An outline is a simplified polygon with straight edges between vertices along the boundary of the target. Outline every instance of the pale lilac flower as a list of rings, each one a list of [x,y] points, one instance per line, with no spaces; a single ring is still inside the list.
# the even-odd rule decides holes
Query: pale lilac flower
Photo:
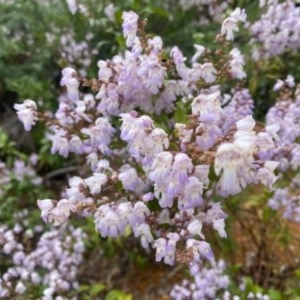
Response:
[[[263,160],[266,160],[271,158],[276,147],[276,145],[271,135],[266,132],[260,132],[257,136],[255,143],[256,143],[257,149],[258,150],[257,153],[258,157]]]
[[[98,160],[98,154],[94,152],[92,152],[86,157],[86,161],[87,165],[90,165],[91,170],[94,171],[96,170],[99,158]]]
[[[110,67],[108,62],[107,61],[99,60],[97,64],[97,65],[99,69],[98,74],[98,79],[101,81],[105,81],[103,82],[109,83],[110,79],[113,75],[113,71],[111,67]]]
[[[133,224],[132,219],[134,217],[133,214],[133,208],[131,203],[129,202],[121,202],[117,207],[117,212],[119,216],[123,219],[125,219],[127,223],[129,223]],[[135,227],[136,226],[132,227],[135,228]]]
[[[289,88],[293,88],[295,85],[295,81],[293,76],[289,74],[286,79],[285,82]]]
[[[110,21],[114,21],[115,18],[116,8],[113,3],[111,3],[104,8],[104,12],[106,16]]]
[[[73,15],[75,14],[78,8],[77,9],[77,5],[76,0],[66,0],[69,10]]]
[[[130,149],[133,145],[136,147],[141,143],[140,151],[138,153],[143,156],[142,161],[143,166],[147,168],[150,167],[156,154],[157,154],[163,151],[169,147],[169,141],[168,136],[164,130],[160,128],[154,128],[148,135],[147,134],[142,144],[142,138],[140,141],[140,137],[137,136],[138,140],[137,144],[135,143],[136,142],[132,143]]]
[[[86,147],[87,146],[91,146],[93,150],[94,149],[99,149],[102,153],[107,154],[110,152],[109,145],[111,141],[112,137],[116,130],[114,129],[107,118],[100,117],[95,121],[95,125],[92,126],[88,128],[83,128],[82,127],[81,132],[89,137],[89,139],[85,140]]]
[[[151,192],[144,194],[142,199],[143,199],[144,202],[146,202],[150,201],[154,199],[154,194]]]
[[[244,135],[244,132],[248,132],[251,133],[255,126],[255,121],[251,115],[249,115],[244,118],[236,122],[236,126],[238,131],[236,132],[242,131]]]
[[[161,38],[162,37],[157,36],[153,36],[155,37],[148,39],[148,44],[150,48],[152,54],[153,53],[157,55],[160,51],[161,51],[163,46],[163,42]]]
[[[62,70],[62,76],[61,83],[59,83],[63,86],[66,86],[68,96],[70,99],[70,100],[74,101],[78,100],[79,96],[79,93],[78,89],[80,84],[79,80],[77,78],[77,73],[73,68],[67,67]]]
[[[165,208],[166,209],[162,209],[160,213],[158,214],[157,219],[157,223],[160,224],[171,224],[172,222],[171,218],[170,217],[170,210]]]
[[[280,162],[272,161],[267,161],[263,164],[265,165],[259,169],[255,177],[255,182],[260,182],[266,186],[270,189],[274,188],[273,187],[273,185],[276,181],[278,177],[274,175],[274,170],[278,167],[279,163]]]
[[[169,152],[164,151],[156,155],[155,159],[154,160],[149,173],[149,177],[152,181],[157,182],[162,181],[170,174],[172,167],[173,159],[173,155]]]
[[[126,220],[121,218],[115,209],[112,208],[107,205],[103,205],[99,207],[94,215],[94,220],[97,231],[98,230],[102,237],[115,237],[121,234],[124,234],[125,228],[127,224]]]
[[[215,81],[216,79],[217,71],[214,67],[212,63],[208,62],[201,65],[200,66],[200,77],[204,79],[206,83],[211,83]]]
[[[168,240],[161,238],[157,239],[154,243],[154,248],[156,248],[156,260],[157,262],[162,260],[163,259],[166,264],[172,265],[174,264],[176,248],[176,243],[179,241],[180,237],[177,233],[169,233],[167,234]]]
[[[86,106],[87,109],[91,109],[95,108],[95,104],[96,104],[94,96],[91,94],[87,94],[85,95],[84,96],[84,97],[83,101]]]
[[[123,34],[126,39],[126,46],[128,47],[132,47],[137,38],[138,21],[139,17],[138,16],[135,12],[131,11],[127,12],[123,12],[122,16],[123,22],[123,26],[122,24],[123,30]]]
[[[100,159],[97,164],[96,172],[103,172],[107,170],[111,170],[109,161],[105,159]]]
[[[69,148],[70,152],[72,152],[78,154],[82,154],[84,151],[83,147],[83,143],[81,139],[78,136],[74,135],[73,134],[69,142]]]
[[[140,224],[145,222],[145,217],[149,215],[150,214],[150,210],[148,208],[143,202],[139,201],[135,203],[135,204],[132,211],[133,212],[132,217],[130,221],[131,225],[134,226],[137,224]]]
[[[176,243],[180,240],[180,236],[176,233],[170,232],[167,235],[168,239],[164,261],[166,264],[173,265],[175,260],[176,247]]]
[[[188,131],[186,124],[175,123],[175,129],[181,142],[180,146],[182,152],[186,152],[186,146],[188,145],[192,138],[193,133],[193,129],[189,129]]]
[[[86,198],[84,193],[87,187],[85,181],[81,178],[77,176],[75,176],[69,179],[69,185],[70,187],[66,189],[66,194],[68,197],[71,203],[75,205],[79,202],[86,200],[84,199]],[[72,211],[76,211],[76,207],[72,207]]]
[[[191,248],[193,253],[193,263],[198,263],[203,259],[205,259],[209,261],[213,261],[214,259],[213,253],[210,246],[207,242],[203,241],[199,241],[194,239],[188,239],[186,243],[187,248]]]
[[[149,244],[153,243],[154,240],[152,235],[151,232],[150,227],[148,224],[144,223],[141,224],[133,228],[135,237],[140,237],[141,239],[141,243],[144,248],[147,249],[149,248]]]
[[[238,21],[245,22],[246,22],[247,16],[245,12],[245,9],[237,8],[229,15]]]
[[[189,74],[190,74],[189,70],[185,64],[184,62],[186,59],[182,54],[182,53],[178,47],[176,46],[174,46],[171,50],[170,55],[175,63],[176,69],[179,75],[183,80],[188,81],[189,79]]]
[[[208,187],[209,183],[209,170],[210,166],[208,165],[198,165],[196,166],[194,171],[193,176],[197,177],[203,185],[204,188]]]
[[[20,264],[24,261],[25,257],[25,253],[22,251],[18,251],[14,253],[13,256],[13,260],[14,264],[18,265],[22,265]]]
[[[222,110],[220,101],[219,96],[220,98],[220,91],[216,91],[216,92],[206,95],[207,94],[200,94],[195,98],[194,99],[191,105],[192,107],[192,114],[197,115],[199,116],[199,120],[202,122],[209,123],[214,123],[218,121],[221,115]]]
[[[45,223],[48,219],[48,214],[50,210],[54,207],[53,201],[50,199],[46,199],[44,200],[37,200],[37,204],[39,208],[41,211],[41,216]]]
[[[124,189],[125,189],[129,191],[137,192],[141,191],[143,187],[143,183],[141,179],[139,178],[135,168],[133,168],[128,165],[124,165],[121,169],[120,174],[119,172],[118,179],[122,182]]]
[[[60,225],[66,222],[69,217],[71,212],[69,200],[65,199],[61,199],[54,208],[51,209],[48,213],[48,218],[47,222],[48,222],[56,226]]]
[[[215,164],[215,171],[217,175],[221,175],[218,183],[219,195],[226,197],[231,194],[235,194],[239,193],[246,184],[243,179],[244,170],[248,170],[251,166],[248,162],[245,155],[244,149],[237,146],[238,145],[227,143],[223,143],[218,147],[216,155]]]
[[[222,128],[223,134],[226,134],[232,129],[236,122],[240,120],[249,115],[253,115],[254,103],[248,90],[246,89],[236,89],[238,90],[233,89],[231,92],[231,95],[224,95],[222,101],[223,108],[222,115]]]
[[[23,124],[26,131],[30,131],[32,126],[35,125],[36,121],[38,120],[37,113],[37,108],[36,103],[32,100],[28,99],[26,100],[25,100],[23,104],[15,104],[14,107],[17,111],[17,114],[19,119]]]
[[[240,49],[234,48],[229,53],[231,57],[229,64],[230,64],[231,72],[231,73],[234,79],[235,78],[242,79],[246,77],[246,73],[244,72],[243,67],[245,63],[244,58],[241,54],[239,50]]]
[[[167,249],[167,240],[163,238],[158,238],[160,239],[155,240],[153,246],[155,249],[156,247],[156,262],[158,262],[162,260],[165,257]]]
[[[213,228],[217,231],[220,236],[220,237],[225,238],[227,237],[227,234],[225,230],[225,220],[223,219],[218,219],[213,222]]]
[[[236,8],[231,14],[230,16],[223,21],[221,30],[221,34],[226,36],[226,39],[232,41],[234,37],[233,31],[237,31],[235,32],[239,31],[237,24],[239,21],[246,22],[246,16],[247,18],[244,8],[242,11],[240,8]]]
[[[21,294],[23,294],[26,290],[26,286],[20,281],[19,280],[18,284],[17,284],[15,289],[16,293]]]
[[[274,91],[279,91],[284,85],[284,81],[279,79],[278,79],[276,83],[273,88]]]
[[[84,180],[85,184],[89,187],[90,192],[92,195],[99,194],[101,191],[103,185],[106,184],[107,180],[107,176],[105,174],[101,173],[94,173],[93,176],[89,177]]]
[[[92,118],[86,113],[87,109],[87,105],[84,101],[78,100],[75,103],[76,106],[72,112],[72,116],[76,123],[77,123],[81,120],[84,120],[90,123],[92,122]]]
[[[184,153],[177,153],[174,158],[174,160],[172,168],[172,178],[176,180],[179,184],[182,184],[187,181],[188,177],[188,176],[192,171],[194,166],[193,166],[191,158],[186,154]]]
[[[39,159],[38,155],[34,153],[30,155],[29,160],[31,165],[35,166],[37,163]]]
[[[53,144],[51,149],[51,153],[53,154],[57,152],[62,156],[66,158],[68,156],[69,152],[69,143],[67,139],[63,136],[59,135],[64,133],[62,132],[60,133],[55,134],[57,135],[53,135],[51,139],[52,139]]]
[[[194,47],[196,48],[196,52],[192,58],[191,60],[192,64],[198,62],[196,61],[200,58],[198,57],[201,57],[205,50],[205,47],[201,45],[195,44]]]
[[[196,141],[197,145],[202,149],[200,150],[207,150],[213,146],[222,136],[222,132],[218,125],[206,123],[208,124],[203,123],[199,123],[201,124],[196,128],[195,132],[196,136]]]
[[[198,235],[202,238],[204,238],[202,231],[202,223],[197,219],[193,220],[189,223],[189,224],[187,228],[187,229],[191,235]]]
[[[160,64],[158,57],[155,55],[151,55],[147,57],[141,62],[141,63],[138,70],[137,69],[137,74],[144,84],[148,91],[152,94],[158,94],[159,90],[162,86],[164,82],[164,79],[166,75],[166,68]]]
[[[202,192],[203,194],[203,185],[199,180],[197,177],[192,176],[190,177],[189,177],[184,187],[182,192],[178,198],[178,209],[183,210],[196,207],[201,207],[203,203]]]

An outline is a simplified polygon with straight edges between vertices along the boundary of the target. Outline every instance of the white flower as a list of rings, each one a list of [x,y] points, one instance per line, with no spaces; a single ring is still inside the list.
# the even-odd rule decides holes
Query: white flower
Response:
[[[105,174],[99,173],[94,173],[94,175],[84,180],[84,181],[89,188],[90,189],[90,193],[94,195],[100,193],[102,185],[104,185],[107,181],[107,177]]]
[[[39,208],[41,211],[41,216],[45,223],[48,219],[48,213],[54,206],[53,201],[50,199],[47,199],[43,200],[37,200],[37,204]]]
[[[76,12],[78,8],[77,9],[77,5],[76,0],[66,0],[68,7],[69,11],[74,15]]]
[[[205,49],[205,47],[201,45],[195,44],[194,47],[196,48],[196,52],[192,58],[191,61],[193,63],[197,62],[197,61],[202,54],[204,53]]]
[[[57,206],[52,209],[51,210],[48,214],[48,222],[54,225],[54,226],[58,226],[65,222],[66,222],[70,215],[70,204],[69,200],[65,199],[62,199],[58,202]]]
[[[77,101],[79,97],[79,93],[78,90],[80,83],[78,79],[75,77],[77,77],[77,73],[73,68],[67,67],[62,70],[62,76],[61,83],[60,81],[61,86],[66,86],[68,97],[73,101]]]
[[[26,290],[26,288],[24,284],[20,281],[19,280],[18,284],[17,284],[15,289],[16,293],[21,294],[23,294]]]
[[[104,12],[106,16],[110,21],[114,21],[115,17],[116,8],[113,3],[111,3],[104,8]]]
[[[149,224],[143,223],[139,225],[134,227],[134,236],[137,237],[141,237],[141,243],[144,248],[149,248],[149,243],[151,243],[154,241],[151,232]]]
[[[225,229],[225,223],[224,219],[220,219],[222,218],[215,220],[213,223],[213,228],[219,233],[220,237],[224,238],[228,237],[227,236]]]
[[[190,234],[195,235],[199,235],[200,237],[204,239],[204,237],[202,233],[202,223],[198,220],[196,219],[191,222],[190,223],[187,228],[190,233]]]
[[[26,131],[30,131],[31,130],[31,126],[35,124],[38,119],[37,116],[37,108],[36,103],[32,100],[28,99],[26,100],[25,100],[23,104],[15,104],[14,107],[17,111],[17,114],[19,119],[23,124]]]
[[[245,65],[244,58],[236,47],[230,51],[230,54],[231,58],[230,63],[231,73],[234,78],[242,79],[246,77],[246,74],[243,69],[244,63]]]
[[[199,94],[193,101],[191,105],[192,107],[192,114],[195,115],[199,115],[199,120],[202,122],[211,124],[216,122],[220,119],[222,110],[221,105],[221,103],[219,99],[220,95],[220,91],[216,91],[216,92],[209,94]]]
[[[123,26],[122,24],[123,30],[123,34],[126,39],[126,46],[128,47],[132,47],[138,40],[137,36],[136,35],[138,27],[138,16],[135,12],[131,11],[127,12],[123,12],[122,16],[123,22]]]
[[[276,84],[274,85],[273,90],[276,91],[280,90],[284,85],[284,81],[282,80],[277,80]]]
[[[215,81],[216,77],[217,71],[214,67],[212,63],[205,63],[199,66],[201,66],[201,76],[207,83],[211,83]]]
[[[236,124],[238,131],[243,131],[250,132],[254,129],[255,125],[255,121],[251,115],[249,115],[236,122]]]
[[[245,152],[247,148],[242,147],[236,143],[225,143],[221,144],[217,150],[215,161],[215,173],[221,176],[218,183],[218,188],[220,196],[226,197],[229,195],[239,193],[245,187],[247,183],[251,182],[251,174],[250,170],[251,164],[251,154],[248,159],[248,154]],[[244,144],[245,147],[252,146],[245,143]]]
[[[173,159],[173,155],[169,152],[164,151],[156,155],[155,159],[154,160],[149,173],[149,177],[152,181],[157,182],[163,180],[170,174],[172,166]]]
[[[233,32],[235,31],[239,31],[237,24],[240,21],[245,22],[247,17],[247,16],[244,9],[242,11],[240,8],[236,8],[231,14],[230,17],[226,18],[223,22],[222,24],[221,33],[222,35],[226,35],[226,39],[229,40],[233,40],[234,37]]]

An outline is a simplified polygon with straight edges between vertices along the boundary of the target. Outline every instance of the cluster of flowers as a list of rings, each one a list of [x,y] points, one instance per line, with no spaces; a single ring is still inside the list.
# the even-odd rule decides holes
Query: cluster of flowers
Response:
[[[277,210],[283,210],[282,216],[287,219],[300,223],[300,197],[299,192],[300,180],[299,176],[294,177],[292,181],[288,187],[282,188],[277,188],[274,193],[274,195],[269,199],[268,204],[272,209]]]
[[[1,176],[0,183],[0,197],[6,193],[6,188],[10,187],[9,183],[13,180],[17,180],[18,182],[29,181],[32,185],[37,185],[41,184],[42,180],[36,173],[35,168],[36,163],[38,158],[36,154],[32,154],[29,159],[29,162],[27,163],[23,160],[19,159],[15,159],[13,167],[11,168],[8,167],[5,162],[0,161],[0,172]]]
[[[200,45],[195,45],[196,51],[189,67],[185,62],[185,58],[177,46],[173,47],[169,53],[163,49],[162,39],[156,36],[149,38],[144,31],[145,23],[132,11],[123,13],[123,32],[128,50],[106,61],[100,59],[98,78],[91,80],[82,79],[75,70],[69,67],[63,70],[61,84],[66,87],[66,95],[60,98],[59,108],[52,119],[51,114],[37,112],[36,103],[30,99],[15,107],[26,130],[30,130],[38,119],[43,120],[51,131],[52,151],[66,157],[71,153],[82,155],[93,174],[85,178],[74,176],[69,181],[69,186],[58,201],[50,199],[38,200],[44,221],[58,225],[66,222],[71,215],[94,216],[95,226],[103,237],[122,235],[129,227],[145,248],[152,247],[156,249],[156,260],[171,264],[175,261],[197,263],[202,259],[213,260],[213,253],[203,233],[214,228],[222,238],[226,237],[225,226],[225,216],[220,203],[213,201],[215,196],[225,197],[239,193],[249,184],[261,183],[271,188],[276,179],[274,171],[278,163],[271,160],[264,154],[276,148],[276,128],[270,126],[259,132],[254,132],[255,122],[252,117],[253,102],[246,89],[235,87],[230,94],[222,94],[222,86],[217,84],[220,79],[230,81],[243,79],[246,75],[243,69],[244,59],[239,50],[230,46],[239,23],[247,21],[245,11],[237,8],[223,21],[221,31],[217,38],[221,48],[213,52]],[[175,117],[178,105],[186,109],[182,117],[188,120],[184,123],[177,123]],[[164,122],[158,121],[161,114],[168,114],[169,119]],[[82,95],[81,87],[89,88],[93,93]],[[209,180],[213,173],[216,180]]]
[[[90,66],[92,62],[92,57],[98,54],[98,49],[91,49],[90,45],[92,40],[94,37],[92,33],[86,34],[84,41],[76,42],[75,38],[75,34],[72,30],[68,29],[68,32],[60,35],[61,52],[61,59],[63,60],[72,66],[78,66],[82,67],[78,70],[81,76],[86,76],[86,68]],[[49,42],[50,34],[47,35]]]
[[[298,50],[300,46],[300,8],[296,5],[297,1],[260,0],[260,8],[265,10],[265,13],[261,14],[260,19],[249,26],[249,29],[253,37],[251,41],[260,44],[253,53],[253,58],[256,59],[273,57],[279,55],[288,50]]]
[[[91,28],[95,32],[100,31],[108,24],[107,20],[104,16],[109,16],[110,20],[114,20],[114,6],[107,6],[107,9],[103,9],[102,15],[96,17],[91,8],[98,5],[97,1],[81,1],[78,3],[74,0],[60,1],[54,0],[49,1],[44,1],[35,1],[38,10],[43,11],[42,18],[45,18],[44,22],[47,22],[47,31],[43,32],[44,36],[38,36],[32,32],[30,23],[23,26],[7,26],[2,21],[3,25],[0,28],[0,34],[5,40],[9,40],[23,49],[31,49],[33,45],[41,43],[41,39],[46,42],[41,46],[48,48],[52,53],[53,58],[57,60],[56,62],[61,66],[69,65],[77,68],[81,76],[87,76],[86,69],[95,61],[95,57],[99,54],[95,46],[94,35],[90,32]],[[72,16],[77,12],[80,17],[81,26],[87,29],[84,35],[72,28],[71,22],[66,23],[66,20],[75,20],[76,16]],[[0,2],[7,11],[12,11],[14,7],[20,5],[16,0]],[[51,19],[51,11],[55,8],[61,15],[65,14],[65,19],[61,18],[57,23]]]
[[[224,261],[221,260],[217,262],[213,261],[209,267],[204,266],[199,264],[192,265],[190,268],[190,273],[193,278],[193,282],[186,279],[183,281],[181,285],[175,285],[170,293],[171,298],[176,300],[193,299],[217,299],[217,295],[224,291],[228,288],[230,280],[228,276],[224,273],[226,265],[225,265]],[[221,299],[225,299],[224,297]]]
[[[213,261],[207,266],[202,264],[195,264],[190,266],[190,274],[192,278],[192,281],[185,279],[181,285],[175,284],[169,295],[175,300],[207,300],[211,299],[218,300],[239,300],[244,298],[238,295],[234,295],[228,291],[230,280],[226,272],[226,263],[222,260],[217,261],[219,262]],[[247,292],[243,280],[239,287],[241,293],[247,298],[244,299],[269,300],[269,296],[259,292]]]
[[[278,161],[280,170],[284,171],[290,168],[294,170],[298,169],[300,165],[300,147],[296,140],[300,135],[299,123],[300,111],[300,86],[295,85],[294,78],[290,75],[284,80],[278,80],[274,87],[274,90],[279,92],[277,101],[273,107],[271,107],[266,116],[266,125],[276,129],[274,137],[277,141],[277,147],[271,151],[265,152],[265,157]]]
[[[69,295],[68,299],[76,299],[74,292],[79,287],[76,279],[78,272],[78,268],[83,258],[85,235],[81,229],[70,226],[63,226],[58,229],[53,229],[45,232],[43,226],[36,226],[32,229],[28,229],[28,211],[25,210],[18,213],[14,216],[15,224],[13,228],[9,228],[5,225],[0,226],[0,255],[5,257],[7,264],[0,278],[0,298],[11,299],[28,292],[36,286],[43,286],[42,295],[41,299],[46,300],[54,299],[59,300]]]
[[[217,0],[181,0],[179,1],[181,6],[184,10],[193,9],[198,9],[200,13],[198,14],[202,16],[200,20],[201,24],[205,24],[210,21],[205,17],[205,12],[207,11],[210,17],[216,22],[220,23],[223,19],[223,15],[226,10],[228,7],[232,2],[232,0],[221,1]]]

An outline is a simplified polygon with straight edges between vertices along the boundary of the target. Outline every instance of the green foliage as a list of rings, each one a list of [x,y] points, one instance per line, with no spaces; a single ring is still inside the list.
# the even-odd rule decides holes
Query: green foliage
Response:
[[[112,290],[106,295],[105,300],[131,300],[133,299],[131,294],[129,294],[122,292],[123,291],[112,289],[114,290]]]

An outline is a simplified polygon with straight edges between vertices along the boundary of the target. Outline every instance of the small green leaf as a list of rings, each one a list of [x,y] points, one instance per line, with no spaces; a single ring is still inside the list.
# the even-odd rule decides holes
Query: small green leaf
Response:
[[[275,300],[280,300],[282,299],[282,295],[279,291],[272,289],[271,288],[268,292],[268,294],[270,298],[270,299]]]
[[[93,284],[90,290],[90,294],[91,296],[95,296],[104,291],[106,288],[105,284],[101,283],[96,283],[98,284]]]
[[[297,269],[295,272],[296,277],[299,278],[300,278],[300,269]]]
[[[125,293],[119,290],[112,290],[106,295],[105,300],[132,300],[132,295],[130,294]]]
[[[174,116],[175,121],[178,123],[186,123],[187,121],[187,113],[186,109],[184,105],[185,104],[181,102],[177,102],[176,104],[176,108]]]

